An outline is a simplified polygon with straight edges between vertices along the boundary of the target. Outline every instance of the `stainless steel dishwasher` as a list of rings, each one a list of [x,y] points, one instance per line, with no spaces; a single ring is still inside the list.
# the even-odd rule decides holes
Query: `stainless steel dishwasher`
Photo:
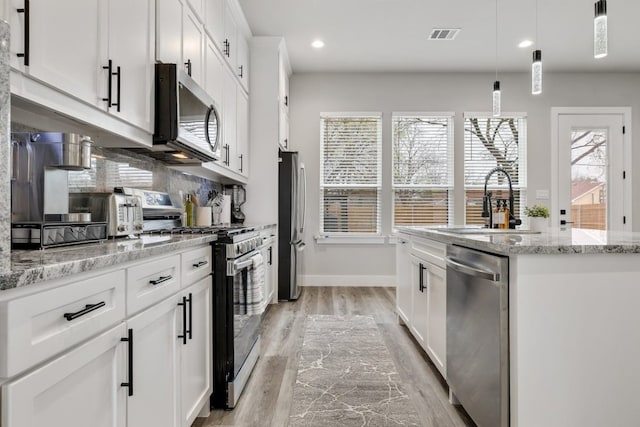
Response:
[[[505,427],[509,425],[508,286],[508,258],[453,245],[447,245],[447,369],[448,382],[452,392],[479,427]]]

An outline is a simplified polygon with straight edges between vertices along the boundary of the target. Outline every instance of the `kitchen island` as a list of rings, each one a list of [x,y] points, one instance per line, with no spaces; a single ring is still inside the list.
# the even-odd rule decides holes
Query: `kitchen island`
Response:
[[[439,341],[446,340],[447,307],[446,303],[446,273],[437,261],[446,257],[446,246],[451,244],[508,257],[508,313],[509,425],[513,427],[563,426],[625,426],[638,425],[637,408],[640,404],[640,371],[635,364],[640,358],[640,334],[637,330],[640,320],[640,233],[620,233],[591,230],[553,229],[543,234],[457,234],[448,232],[446,227],[400,227],[398,248],[398,315],[414,331],[424,331],[425,349],[446,378],[451,375],[446,366],[446,346]],[[426,308],[415,304],[419,288],[427,289]],[[417,281],[401,278],[408,267],[420,281],[418,286],[410,286]],[[402,250],[420,262],[402,264]],[[426,326],[414,325],[422,316],[427,320]],[[403,282],[408,283],[411,289],[405,292]],[[432,280],[424,275],[435,275]]]

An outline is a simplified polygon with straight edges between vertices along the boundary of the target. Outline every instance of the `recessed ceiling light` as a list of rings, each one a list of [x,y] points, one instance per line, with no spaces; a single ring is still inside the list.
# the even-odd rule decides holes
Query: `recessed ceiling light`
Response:
[[[533,41],[526,39],[522,41],[518,44],[519,49],[520,48],[525,48],[529,47],[533,45]]]
[[[324,47],[325,45],[325,44],[322,40],[316,39],[318,40],[314,40],[311,44],[311,46],[318,49]]]

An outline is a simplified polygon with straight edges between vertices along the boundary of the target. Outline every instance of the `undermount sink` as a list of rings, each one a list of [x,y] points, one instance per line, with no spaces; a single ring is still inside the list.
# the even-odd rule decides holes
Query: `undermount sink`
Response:
[[[539,234],[542,232],[533,230],[519,229],[494,229],[475,227],[454,227],[450,228],[440,229],[438,231],[446,233],[460,234],[475,235],[487,235],[520,234]]]

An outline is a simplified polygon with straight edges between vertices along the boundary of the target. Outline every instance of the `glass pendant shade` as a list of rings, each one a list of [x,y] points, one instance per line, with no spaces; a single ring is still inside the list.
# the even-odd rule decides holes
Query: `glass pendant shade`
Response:
[[[500,83],[499,81],[495,81],[493,85],[493,116],[498,118],[501,114],[501,96]]]
[[[607,56],[608,50],[607,20],[607,9],[606,0],[598,0],[595,4],[594,33],[594,58],[602,58]]]
[[[533,52],[532,73],[532,94],[536,95],[542,93],[542,57],[541,50],[536,50]]]

